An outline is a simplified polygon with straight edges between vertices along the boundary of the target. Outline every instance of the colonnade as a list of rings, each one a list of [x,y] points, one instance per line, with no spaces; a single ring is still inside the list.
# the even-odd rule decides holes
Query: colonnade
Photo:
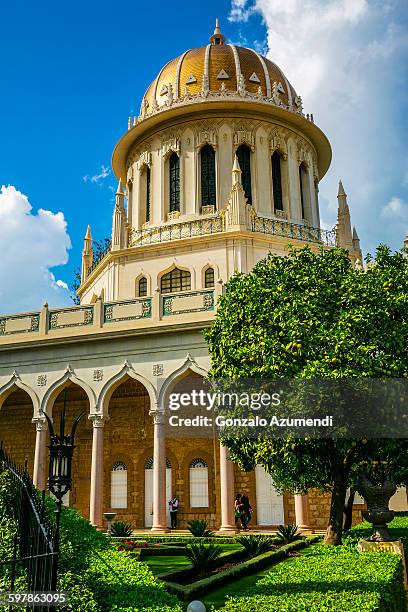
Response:
[[[153,478],[153,519],[152,532],[161,533],[167,532],[166,463],[165,417],[162,411],[156,410],[152,412],[154,425]],[[104,426],[107,418],[100,415],[90,415],[93,427],[90,490],[90,523],[97,526],[103,526],[104,441]],[[234,465],[230,459],[228,449],[220,445],[220,470],[221,532],[236,532],[234,510]],[[36,419],[36,437],[33,476],[33,482],[40,489],[46,488],[47,472],[46,449],[47,425],[44,419]],[[295,495],[295,509],[296,523],[301,530],[307,529],[309,521],[308,512],[308,500],[307,495]]]

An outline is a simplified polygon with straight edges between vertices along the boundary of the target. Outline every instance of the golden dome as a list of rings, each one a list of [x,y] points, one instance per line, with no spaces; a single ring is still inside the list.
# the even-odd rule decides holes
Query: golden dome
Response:
[[[231,95],[235,92],[248,97],[258,96],[270,100],[291,110],[301,110],[301,101],[281,70],[273,62],[251,49],[225,43],[225,38],[220,31],[217,20],[216,28],[207,46],[191,49],[166,64],[148,88],[142,100],[141,111],[142,117],[151,114],[184,98],[217,94]]]

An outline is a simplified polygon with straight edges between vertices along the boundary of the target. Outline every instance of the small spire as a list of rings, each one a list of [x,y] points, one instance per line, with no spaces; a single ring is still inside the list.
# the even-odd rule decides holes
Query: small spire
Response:
[[[355,226],[353,226],[353,240],[359,240],[359,237]]]
[[[120,178],[118,184],[118,186],[117,190],[116,195],[123,195],[123,191],[121,178]]]
[[[346,196],[342,182],[342,180],[339,181],[338,196]]]
[[[234,156],[234,161],[232,170],[233,184],[241,183],[241,177],[242,171],[241,171],[237,155]]]
[[[88,225],[87,228],[85,238],[85,240],[92,240],[91,231],[90,225]]]
[[[216,19],[216,23],[215,28],[213,34],[210,38],[210,43],[213,45],[224,45],[226,40],[225,36],[223,35],[219,26],[219,21],[217,17]]]

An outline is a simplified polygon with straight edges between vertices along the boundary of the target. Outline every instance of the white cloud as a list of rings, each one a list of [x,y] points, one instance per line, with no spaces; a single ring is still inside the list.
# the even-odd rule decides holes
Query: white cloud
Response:
[[[401,198],[397,197],[393,197],[382,209],[381,214],[384,217],[397,220],[408,220],[408,203],[404,202]]]
[[[111,174],[109,167],[102,165],[98,174],[91,175],[88,174],[82,177],[84,182],[89,182],[97,184],[101,182]]]
[[[64,282],[56,279],[50,268],[66,263],[71,243],[67,230],[67,226],[63,213],[39,209],[37,214],[33,214],[32,207],[27,197],[12,186],[2,186],[0,193],[0,312],[4,314],[38,309],[47,301],[52,307],[70,303],[68,288]]]
[[[396,249],[401,246],[403,237],[401,229],[395,224],[377,223],[386,203],[390,204],[396,192],[404,199],[407,186],[407,160],[404,139],[407,123],[403,110],[407,104],[407,81],[405,76],[408,48],[407,14],[401,3],[393,0],[248,0],[232,0],[230,20],[246,23],[255,10],[261,15],[266,29],[268,56],[280,66],[303,99],[305,112],[313,113],[317,124],[327,135],[333,147],[333,160],[331,169],[320,185],[321,216],[335,224],[337,203],[336,198],[338,181],[341,176],[348,196],[352,219],[361,235],[363,248],[371,250],[380,242],[387,242]]]

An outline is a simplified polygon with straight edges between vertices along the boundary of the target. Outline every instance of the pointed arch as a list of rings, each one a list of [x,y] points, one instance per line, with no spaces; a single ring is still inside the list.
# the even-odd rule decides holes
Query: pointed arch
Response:
[[[7,383],[0,387],[0,410],[8,397],[15,391],[19,389],[23,390],[28,394],[32,401],[33,405],[33,418],[37,416],[39,412],[40,401],[36,393],[27,385],[21,380],[17,372],[14,372],[10,379]]]
[[[197,374],[204,378],[208,375],[208,371],[198,365],[194,358],[188,353],[182,365],[171,373],[164,382],[159,392],[158,403],[159,407],[163,410],[165,409],[165,400],[171,389],[175,384],[188,376],[189,372],[192,372]]]
[[[175,258],[172,263],[172,264],[167,267],[158,274],[157,279],[157,286],[161,291],[161,283],[163,276],[177,269],[190,273],[191,285],[191,290],[195,290],[196,286],[195,268],[190,269],[187,265],[182,264]]]
[[[96,404],[96,400],[94,392],[86,382],[76,376],[74,372],[70,366],[68,366],[64,374],[56,381],[49,388],[41,402],[41,411],[46,413],[50,416],[52,413],[52,409],[55,401],[59,394],[71,383],[75,384],[83,389],[87,396],[89,401],[90,415],[94,412]]]
[[[146,390],[150,399],[151,407],[155,406],[157,402],[157,398],[156,391],[152,383],[146,378],[135,371],[131,365],[126,361],[120,371],[109,379],[102,388],[97,401],[96,408],[97,413],[106,416],[108,415],[109,402],[114,392],[127,378],[131,378],[139,382]]]

